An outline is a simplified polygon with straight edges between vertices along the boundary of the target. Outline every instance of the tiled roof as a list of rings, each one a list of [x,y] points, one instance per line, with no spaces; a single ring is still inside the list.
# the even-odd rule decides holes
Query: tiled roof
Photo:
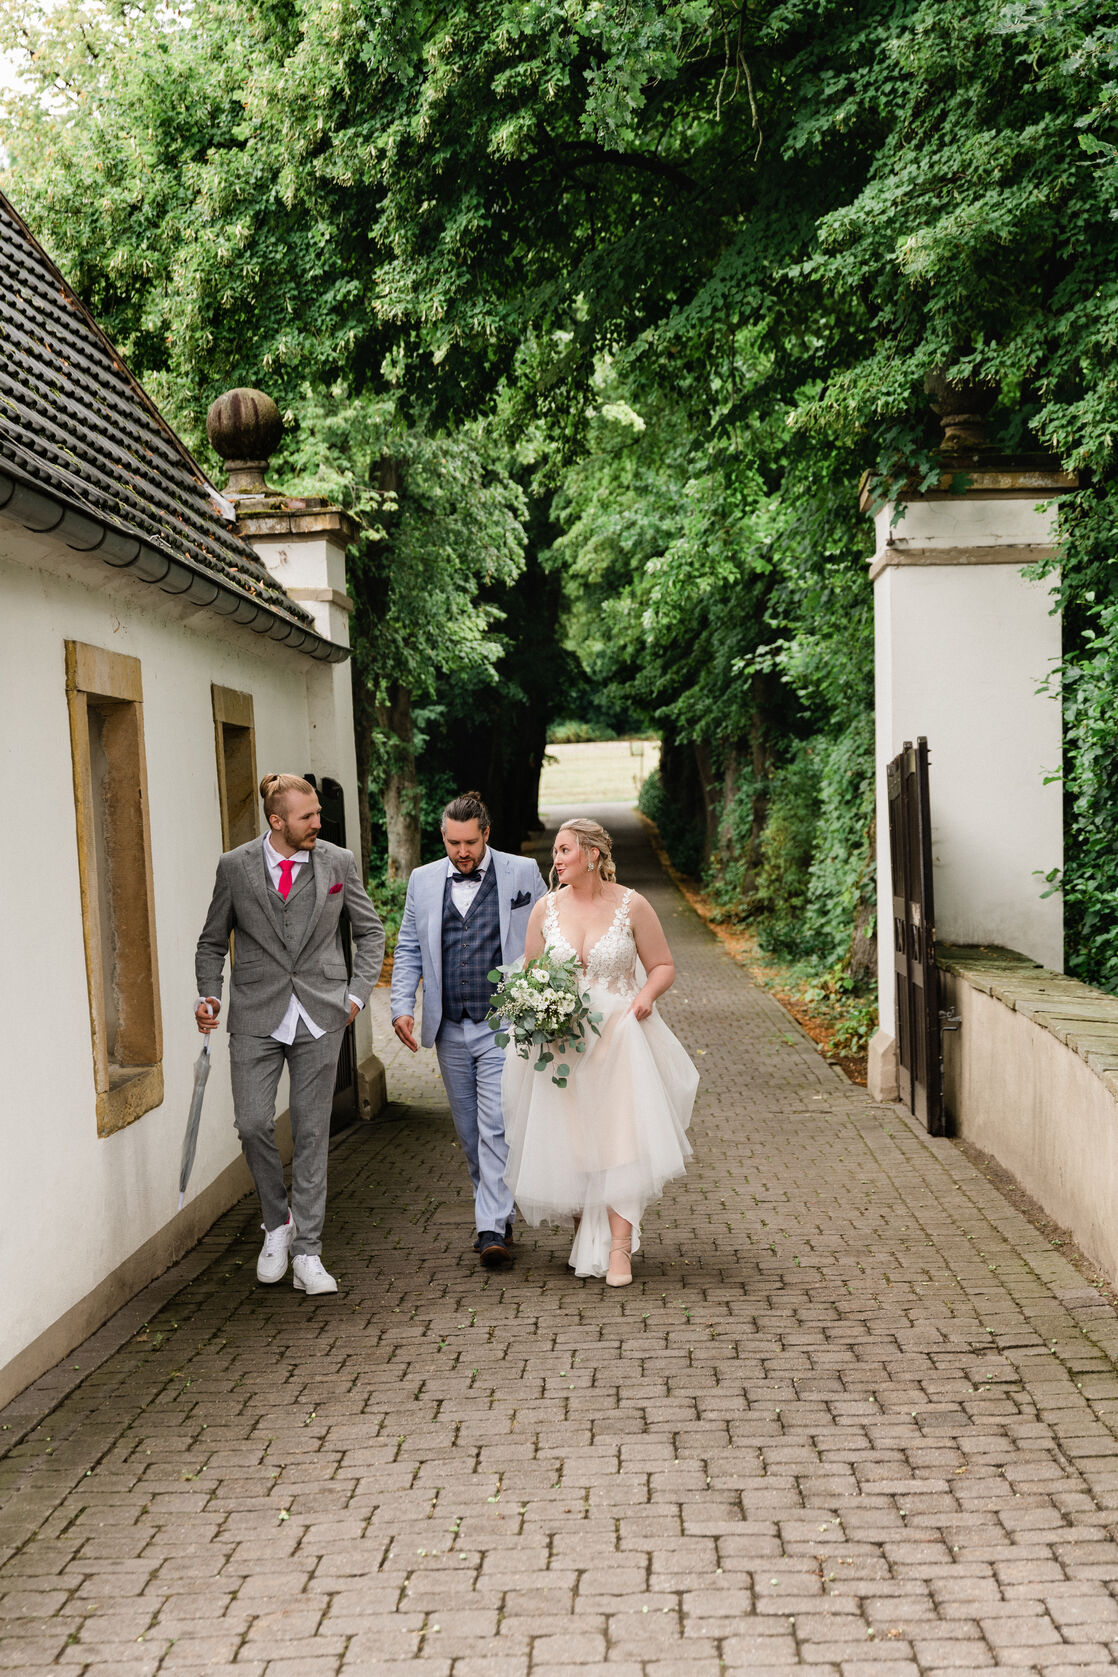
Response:
[[[234,532],[202,471],[123,364],[110,343],[5,198],[0,193],[0,459],[54,497],[189,564],[215,574],[221,582],[300,626],[313,620],[271,577],[249,544]]]

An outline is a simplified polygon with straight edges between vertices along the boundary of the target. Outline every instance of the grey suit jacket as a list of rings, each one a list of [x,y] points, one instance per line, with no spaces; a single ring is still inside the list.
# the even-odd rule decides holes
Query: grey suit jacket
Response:
[[[361,882],[353,853],[319,839],[314,850],[314,904],[300,948],[291,950],[283,940],[284,914],[279,898],[269,878],[260,837],[220,856],[210,908],[196,950],[197,994],[221,999],[223,972],[230,932],[236,932],[227,1024],[232,1033],[269,1037],[281,1022],[293,991],[311,1019],[324,1030],[340,1029],[348,1017],[350,992],[365,1005],[382,967],[385,944],[383,926]],[[353,973],[348,979],[340,926],[343,908],[348,916],[353,936]]]
[[[423,1002],[420,1042],[427,1048],[433,1045],[442,1021],[442,922],[448,861],[444,858],[416,869],[410,876],[401,926],[395,952],[391,992],[391,1011],[393,1020],[403,1015],[414,1017],[417,991],[422,978]],[[523,954],[528,920],[533,903],[546,892],[546,885],[534,859],[488,849],[495,872],[499,904],[502,963],[512,962]]]

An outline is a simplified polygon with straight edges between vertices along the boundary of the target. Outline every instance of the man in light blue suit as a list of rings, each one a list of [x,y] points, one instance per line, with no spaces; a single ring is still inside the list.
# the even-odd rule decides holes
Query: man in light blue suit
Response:
[[[434,1045],[458,1138],[466,1157],[474,1192],[476,1238],[474,1249],[487,1269],[511,1264],[513,1198],[503,1179],[508,1153],[501,1102],[501,1081],[504,1057],[486,1020],[494,987],[487,973],[522,956],[531,907],[547,890],[535,860],[489,849],[490,816],[478,794],[470,791],[452,800],[443,811],[441,830],[447,857],[412,872],[394,959],[390,1002],[396,1036],[413,1052]],[[423,1002],[420,1042],[414,1036],[416,995],[422,978]]]

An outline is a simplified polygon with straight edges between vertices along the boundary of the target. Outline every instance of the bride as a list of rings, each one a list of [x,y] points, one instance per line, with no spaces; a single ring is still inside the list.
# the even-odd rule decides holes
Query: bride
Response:
[[[564,959],[576,957],[589,990],[592,1010],[603,1015],[598,1036],[588,1032],[584,1052],[564,1054],[572,1070],[563,1089],[515,1054],[505,1056],[502,1093],[509,1153],[506,1179],[528,1224],[574,1215],[576,1233],[568,1262],[579,1276],[604,1276],[608,1285],[623,1286],[632,1280],[630,1255],[639,1249],[639,1221],[647,1204],[659,1196],[666,1182],[683,1174],[691,1149],[686,1136],[699,1077],[691,1059],[654,1008],[676,976],[671,951],[654,909],[640,894],[617,885],[609,833],[592,819],[573,818],[564,822],[553,843],[552,891],[534,905],[526,934],[525,961],[549,950]]]

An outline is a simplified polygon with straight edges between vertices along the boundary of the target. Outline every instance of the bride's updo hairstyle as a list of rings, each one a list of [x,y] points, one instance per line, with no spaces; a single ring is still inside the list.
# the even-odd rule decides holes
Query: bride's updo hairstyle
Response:
[[[616,881],[616,870],[612,855],[612,839],[607,830],[599,824],[587,818],[575,817],[560,822],[558,831],[572,831],[589,865],[594,861],[590,853],[596,849],[599,853],[597,871],[603,882],[610,883]],[[553,863],[549,878],[550,887],[554,890],[557,884],[557,877]]]

